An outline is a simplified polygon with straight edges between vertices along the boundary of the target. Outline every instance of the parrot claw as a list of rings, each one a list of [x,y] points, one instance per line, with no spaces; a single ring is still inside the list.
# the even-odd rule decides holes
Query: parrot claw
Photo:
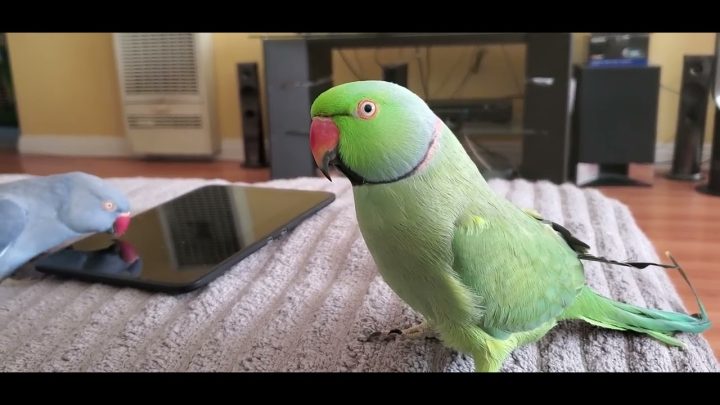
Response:
[[[397,329],[394,329],[386,333],[378,331],[372,332],[366,337],[357,338],[362,342],[383,341],[394,340],[399,334],[403,333]]]
[[[359,338],[360,341],[367,342],[381,340],[385,341],[390,340],[394,340],[401,335],[406,338],[413,339],[423,337],[427,340],[440,341],[433,333],[425,321],[422,323],[402,330],[396,328],[386,332],[375,331],[364,338]]]
[[[374,340],[378,338],[382,335],[382,332],[377,331],[372,333],[363,340],[365,341],[369,341]]]

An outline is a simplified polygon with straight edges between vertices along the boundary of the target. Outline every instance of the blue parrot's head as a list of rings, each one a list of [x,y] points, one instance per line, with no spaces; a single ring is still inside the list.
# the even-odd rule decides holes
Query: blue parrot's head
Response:
[[[105,232],[111,233],[115,236],[120,236],[128,229],[130,221],[130,203],[122,192],[107,182],[95,176],[80,172],[74,172],[60,175],[64,187],[60,188],[67,194],[60,210],[60,219],[70,228],[79,234]]]

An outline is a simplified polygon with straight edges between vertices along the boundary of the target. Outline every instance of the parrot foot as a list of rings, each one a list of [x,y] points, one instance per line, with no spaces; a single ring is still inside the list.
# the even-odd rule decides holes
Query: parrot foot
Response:
[[[393,329],[387,332],[383,332],[377,331],[372,333],[366,337],[359,340],[366,342],[381,340],[385,341],[390,340],[394,340],[401,335],[406,338],[415,339],[423,337],[429,340],[439,340],[435,335],[425,320],[421,323],[402,330],[400,329]]]
[[[424,321],[417,325],[401,330],[400,333],[404,336],[410,338],[416,338],[425,337],[434,339],[438,339],[433,335],[433,332],[426,321]]]

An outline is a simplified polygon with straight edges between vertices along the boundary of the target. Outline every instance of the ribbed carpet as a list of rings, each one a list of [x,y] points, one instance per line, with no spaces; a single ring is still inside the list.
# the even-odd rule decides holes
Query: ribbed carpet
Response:
[[[281,240],[266,246],[203,289],[177,296],[48,277],[9,279],[0,284],[0,371],[453,371],[472,371],[471,358],[454,353],[433,340],[358,341],[373,331],[406,327],[420,321],[416,314],[401,302],[381,280],[357,227],[350,184],[346,181],[303,178],[258,184],[271,187],[332,190],[338,199]],[[678,335],[689,347],[685,350],[669,348],[647,337],[595,328],[578,321],[561,324],[540,342],[518,350],[505,362],[504,371],[719,371],[718,364],[707,342],[700,336]],[[592,190],[519,180],[490,182],[494,190],[520,206],[534,208],[548,218],[561,223],[593,247],[593,253],[612,258],[651,261],[659,260],[647,238],[638,228],[627,207]],[[639,270],[586,263],[589,285],[612,298],[643,306],[684,311],[680,300],[664,271],[654,268]],[[137,213],[197,187],[222,180],[128,178],[111,180],[128,194]],[[2,182],[23,176],[0,176]]]

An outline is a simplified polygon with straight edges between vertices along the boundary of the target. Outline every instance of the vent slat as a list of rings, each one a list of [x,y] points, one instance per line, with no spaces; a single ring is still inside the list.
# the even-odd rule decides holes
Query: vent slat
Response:
[[[202,115],[178,114],[171,115],[165,114],[152,115],[148,114],[136,114],[127,116],[128,126],[132,129],[198,129],[202,128]]]

